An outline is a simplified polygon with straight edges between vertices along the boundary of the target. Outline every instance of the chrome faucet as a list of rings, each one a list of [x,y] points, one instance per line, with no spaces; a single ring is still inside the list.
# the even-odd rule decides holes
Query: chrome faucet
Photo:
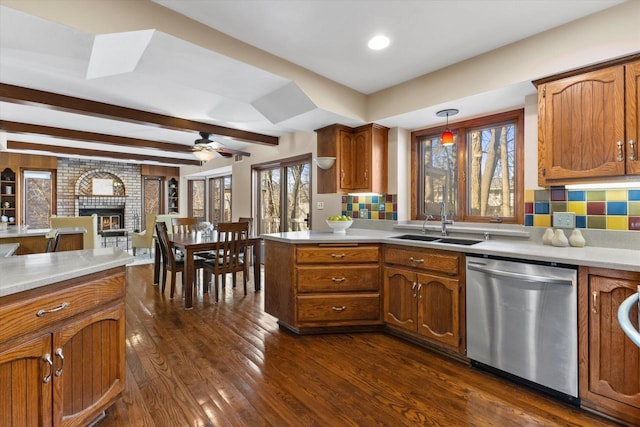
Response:
[[[423,220],[422,229],[422,233],[425,234],[426,234],[426,223],[427,221],[435,219],[433,215],[430,214],[426,216],[424,222]]]
[[[446,205],[444,201],[442,201],[441,204],[441,232],[442,236],[447,236],[447,234],[446,225],[450,224],[454,224],[454,220],[449,220],[447,219],[446,210]]]

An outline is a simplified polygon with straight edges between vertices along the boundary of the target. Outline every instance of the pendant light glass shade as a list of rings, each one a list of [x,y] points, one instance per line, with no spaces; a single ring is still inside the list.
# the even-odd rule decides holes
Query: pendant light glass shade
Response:
[[[441,137],[441,144],[444,146],[450,146],[454,144],[454,136],[448,126],[448,118],[450,115],[454,115],[458,114],[459,110],[455,109],[449,109],[445,110],[437,111],[436,115],[439,117],[446,117],[447,121],[445,130]]]
[[[454,136],[452,132],[447,128],[443,133],[441,137],[441,141],[442,145],[446,146],[450,146],[454,144]]]

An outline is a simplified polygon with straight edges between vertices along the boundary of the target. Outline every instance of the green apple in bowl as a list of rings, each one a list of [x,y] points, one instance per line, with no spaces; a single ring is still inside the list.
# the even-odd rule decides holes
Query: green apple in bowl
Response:
[[[342,215],[335,216],[330,216],[326,221],[328,225],[332,229],[334,234],[345,234],[347,229],[352,225],[353,221],[350,216]]]

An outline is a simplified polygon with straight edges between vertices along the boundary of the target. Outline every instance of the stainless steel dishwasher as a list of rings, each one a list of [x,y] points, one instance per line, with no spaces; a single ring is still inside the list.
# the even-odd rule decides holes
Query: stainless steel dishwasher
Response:
[[[573,266],[533,262],[484,256],[474,256],[470,254],[467,258],[466,299],[467,356],[471,359],[472,365],[506,375],[552,394],[574,404],[578,404],[577,306],[577,269]]]

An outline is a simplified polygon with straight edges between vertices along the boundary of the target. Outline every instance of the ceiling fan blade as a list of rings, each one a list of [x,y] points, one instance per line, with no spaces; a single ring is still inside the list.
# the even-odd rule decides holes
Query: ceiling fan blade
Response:
[[[226,157],[230,157],[234,155],[239,155],[243,156],[248,157],[252,154],[250,153],[238,150],[231,149],[226,147],[215,147],[211,149]]]

